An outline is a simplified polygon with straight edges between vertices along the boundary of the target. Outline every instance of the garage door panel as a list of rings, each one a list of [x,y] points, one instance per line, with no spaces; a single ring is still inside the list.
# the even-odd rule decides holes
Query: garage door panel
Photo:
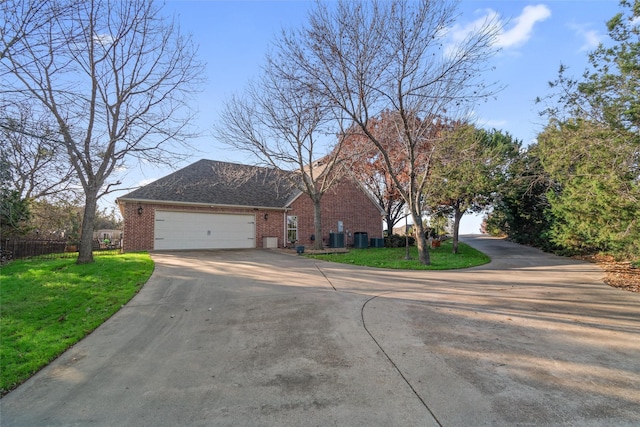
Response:
[[[255,248],[255,216],[248,214],[217,214],[169,211],[156,211],[154,250],[200,249]]]

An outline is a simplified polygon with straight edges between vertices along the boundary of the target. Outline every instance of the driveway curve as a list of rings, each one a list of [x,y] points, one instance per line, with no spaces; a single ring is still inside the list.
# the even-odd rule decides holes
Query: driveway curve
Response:
[[[640,295],[603,285],[601,270],[593,264],[557,257],[498,239],[467,235],[463,240],[492,257],[492,262],[482,267],[453,271],[392,271],[315,261],[280,251],[263,250],[153,253],[156,268],[150,280],[134,299],[96,331],[0,401],[1,426],[82,426],[86,425],[223,426],[327,425],[370,426],[564,425],[597,426],[640,425]]]

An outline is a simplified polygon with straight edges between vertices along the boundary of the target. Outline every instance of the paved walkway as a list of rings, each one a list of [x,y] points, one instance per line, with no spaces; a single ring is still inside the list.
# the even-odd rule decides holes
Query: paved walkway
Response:
[[[294,425],[381,426],[570,425],[589,426],[640,425],[640,295],[611,288],[602,283],[602,272],[592,264],[560,258],[496,239],[468,236],[464,240],[493,257],[489,265],[466,270],[405,272],[333,264],[268,250],[155,253],[156,270],[144,289],[114,317],[0,402],[1,426],[133,425],[138,426],[267,426]]]

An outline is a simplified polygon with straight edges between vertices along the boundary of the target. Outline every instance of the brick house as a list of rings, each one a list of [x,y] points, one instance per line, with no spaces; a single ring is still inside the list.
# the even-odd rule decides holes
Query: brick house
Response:
[[[278,247],[282,248],[293,245],[313,245],[314,231],[313,205],[311,199],[292,185],[285,173],[268,168],[207,160],[201,160],[121,197],[117,201],[124,220],[123,251],[158,250],[219,249]],[[341,241],[347,246],[353,244],[356,233],[362,238],[364,232],[368,238],[381,238],[383,212],[362,186],[349,176],[345,176],[322,197],[323,242],[326,247]],[[339,240],[334,237],[341,233]]]

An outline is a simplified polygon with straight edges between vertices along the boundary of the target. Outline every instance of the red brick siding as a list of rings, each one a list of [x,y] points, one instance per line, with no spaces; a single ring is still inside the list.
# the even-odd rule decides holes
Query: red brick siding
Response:
[[[285,215],[298,215],[298,244],[312,246],[311,237],[314,233],[313,203],[307,195],[302,194],[292,204],[290,212],[275,210],[210,207],[206,206],[178,206],[169,204],[124,202],[123,216],[124,220],[123,252],[154,250],[155,210],[164,210],[194,212],[251,214],[256,216],[256,248],[263,248],[263,237],[278,237],[278,248],[289,244],[284,241],[286,232]],[[336,185],[323,196],[321,204],[322,208],[323,242],[328,245],[330,231],[337,232],[337,221],[343,221],[345,234],[345,244],[353,245],[353,232],[367,232],[369,238],[382,237],[382,217],[380,212],[359,186],[351,181],[345,181]],[[143,207],[142,215],[138,214],[138,207]],[[268,214],[267,220],[264,214]]]
[[[123,207],[123,219],[124,225],[123,230],[123,239],[122,248],[124,252],[147,250],[153,249],[154,229],[154,211],[150,205],[143,204],[125,203]],[[142,213],[138,214],[138,208],[142,208]]]
[[[323,234],[322,238],[325,246],[329,245],[329,235],[331,231],[338,232],[338,221],[343,221],[346,245],[352,245],[354,241],[353,232],[366,232],[369,238],[378,238],[383,237],[382,220],[382,215],[376,206],[357,184],[349,180],[345,180],[335,185],[323,195],[321,202],[322,230]],[[311,237],[314,233],[314,222],[313,203],[307,195],[302,195],[292,203],[292,208],[288,215],[298,215],[298,244],[309,246],[313,244]]]

